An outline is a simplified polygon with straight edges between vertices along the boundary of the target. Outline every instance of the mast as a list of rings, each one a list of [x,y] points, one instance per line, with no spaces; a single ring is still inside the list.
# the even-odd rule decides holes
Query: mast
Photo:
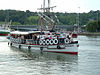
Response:
[[[43,5],[43,10],[45,13],[45,0],[44,0]],[[42,7],[41,6],[41,8],[42,8]]]
[[[48,12],[50,12],[50,0],[48,0]]]
[[[50,10],[54,8],[55,7],[57,6],[50,7],[50,0],[43,0],[43,7],[39,8],[39,10],[43,10],[44,11],[37,14],[40,16],[40,24],[41,28],[40,26],[41,30],[50,30],[55,29],[55,25],[54,27],[55,23],[55,22],[52,18],[50,14]],[[46,7],[46,5],[47,5],[47,6]]]

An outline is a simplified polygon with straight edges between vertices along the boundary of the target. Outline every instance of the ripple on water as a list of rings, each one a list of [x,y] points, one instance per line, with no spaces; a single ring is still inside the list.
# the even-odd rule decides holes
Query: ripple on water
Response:
[[[79,53],[78,55],[62,54],[49,53],[45,53],[41,54],[40,52],[30,52],[26,50],[19,50],[15,48],[10,48],[7,43],[7,41],[5,37],[0,38],[0,69],[0,75],[99,75],[100,71],[100,65],[99,67],[100,61],[100,38],[98,37],[90,37],[84,36],[80,36],[78,37],[80,46],[79,47]]]

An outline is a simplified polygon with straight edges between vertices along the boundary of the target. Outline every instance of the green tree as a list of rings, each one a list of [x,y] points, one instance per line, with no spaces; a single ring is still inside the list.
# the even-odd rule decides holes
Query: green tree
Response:
[[[12,20],[12,22],[17,22],[23,25],[27,25],[26,24],[30,25],[34,24],[37,25],[39,21],[38,22],[39,18],[37,16],[37,12],[32,12],[28,10],[24,11],[14,10],[0,10],[0,22],[4,22],[10,20],[8,21]],[[56,15],[59,21],[60,22],[57,24],[61,25],[73,25],[77,23],[77,17],[78,17],[77,13],[69,13],[65,12],[65,13],[58,12],[54,13],[56,12],[51,12],[51,15],[54,17],[54,15]],[[93,20],[91,21],[96,20],[100,20],[100,10],[96,10],[98,11],[91,11],[87,13],[80,13],[79,18],[79,22],[80,20],[79,24],[82,25],[86,25],[89,21]],[[55,21],[55,18],[53,18],[54,19]]]
[[[12,22],[11,26],[12,25],[21,25],[21,23],[17,22]]]
[[[31,16],[29,17],[28,18],[28,24],[32,25],[34,25],[32,24],[37,25],[39,21],[39,16]]]
[[[98,22],[99,21],[92,21],[88,23],[86,28],[88,32],[96,32],[99,27]]]

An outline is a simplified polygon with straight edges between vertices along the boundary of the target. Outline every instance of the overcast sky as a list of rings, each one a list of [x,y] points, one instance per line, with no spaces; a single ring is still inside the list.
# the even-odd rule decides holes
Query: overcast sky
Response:
[[[100,0],[51,0],[51,6],[58,6],[52,11],[59,12],[89,12],[91,10],[100,10]],[[43,4],[43,0],[0,0],[0,9],[4,9],[2,10],[9,9],[22,10],[23,11],[28,10],[32,11],[36,11],[38,10],[36,9],[41,7],[41,4]]]

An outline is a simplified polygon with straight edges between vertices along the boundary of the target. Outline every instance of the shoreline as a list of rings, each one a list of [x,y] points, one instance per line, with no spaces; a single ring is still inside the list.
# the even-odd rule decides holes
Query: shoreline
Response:
[[[78,35],[82,35],[91,36],[100,36],[100,33],[92,32],[94,33],[90,32],[85,32],[87,33],[78,33]]]

